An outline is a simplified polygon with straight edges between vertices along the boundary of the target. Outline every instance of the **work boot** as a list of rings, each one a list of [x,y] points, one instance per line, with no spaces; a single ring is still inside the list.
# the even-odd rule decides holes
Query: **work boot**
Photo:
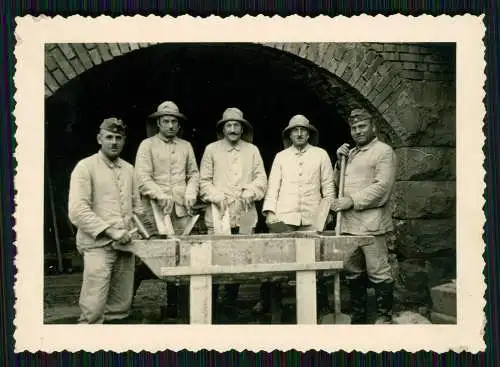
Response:
[[[347,283],[350,294],[351,300],[351,324],[367,324],[367,284],[366,279],[363,275],[359,277],[354,279],[348,279]]]
[[[393,293],[393,283],[383,282],[377,284],[373,284],[375,291],[377,311],[377,319],[374,324],[391,324],[392,322]]]

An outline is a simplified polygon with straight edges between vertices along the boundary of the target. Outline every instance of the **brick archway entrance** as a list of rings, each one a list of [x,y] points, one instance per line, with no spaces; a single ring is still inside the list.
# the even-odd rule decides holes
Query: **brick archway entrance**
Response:
[[[349,43],[326,44],[322,43],[298,44],[281,44],[186,45],[164,44],[49,44],[45,51],[45,82],[48,153],[53,170],[60,178],[55,178],[61,208],[65,207],[69,174],[77,160],[96,150],[95,135],[99,120],[112,115],[123,117],[129,126],[129,140],[124,157],[132,162],[138,143],[146,136],[145,119],[162,100],[175,100],[190,120],[184,129],[185,137],[194,142],[198,161],[205,145],[214,139],[213,128],[225,107],[239,106],[256,128],[256,144],[260,147],[269,170],[272,157],[281,147],[280,132],[293,114],[304,113],[320,130],[320,143],[332,155],[339,144],[349,139],[345,118],[351,108],[362,105],[375,113],[383,139],[395,146],[401,162],[395,194],[394,215],[397,226],[397,244],[402,272],[416,275],[415,279],[406,277],[410,283],[420,282],[423,274],[433,282],[454,275],[454,202],[455,198],[454,101],[454,68],[453,49],[428,45]],[[411,297],[422,301],[421,283]]]

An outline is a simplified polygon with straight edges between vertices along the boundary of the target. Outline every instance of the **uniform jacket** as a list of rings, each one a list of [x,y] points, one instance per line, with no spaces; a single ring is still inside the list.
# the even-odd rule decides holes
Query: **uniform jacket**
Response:
[[[346,168],[344,195],[352,198],[354,205],[352,209],[343,212],[342,232],[350,234],[369,235],[383,234],[389,232],[393,229],[392,215],[389,201],[394,185],[397,161],[395,153],[391,147],[376,138],[364,147],[356,147],[350,150]],[[336,163],[334,174],[335,189],[337,193],[340,176],[340,172]]]
[[[77,247],[80,251],[87,248],[100,247],[110,244],[112,240],[103,233],[107,228],[112,226],[121,229],[131,229],[133,210],[140,207],[139,195],[134,185],[134,169],[131,164],[119,158],[116,162],[110,162],[100,151],[78,162],[71,174],[68,205],[68,212],[71,222],[78,228],[76,237]]]
[[[333,169],[330,158],[324,149],[309,144],[300,151],[293,146],[283,150],[276,155],[270,172],[268,190],[264,201],[263,212],[268,211],[274,212],[280,220],[289,225],[309,225],[314,224],[321,199],[326,198],[332,200],[334,196],[333,177]]]
[[[143,140],[139,146],[136,157],[135,168],[136,179],[139,190],[141,194],[151,191],[157,193],[164,193],[173,198],[176,215],[180,217],[188,215],[184,204],[186,197],[196,198],[198,194],[199,176],[199,172],[193,149],[190,143],[185,140],[176,137],[169,142],[161,138],[159,133],[154,136]]]
[[[244,188],[253,192],[253,200],[257,201],[263,199],[267,185],[267,179],[262,159],[258,147],[241,139],[236,146],[231,146],[224,138],[208,145],[205,150],[200,165],[200,194],[203,201],[212,202],[218,200],[222,197],[226,199],[229,204],[231,227],[237,227],[242,209],[239,198]],[[213,227],[211,208],[209,205],[205,214],[205,220],[208,227]],[[253,202],[250,211],[254,217],[254,226],[257,222],[257,213]]]

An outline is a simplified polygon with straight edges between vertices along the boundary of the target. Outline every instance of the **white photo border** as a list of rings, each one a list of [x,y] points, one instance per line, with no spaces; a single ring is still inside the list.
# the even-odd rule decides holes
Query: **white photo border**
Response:
[[[486,217],[483,211],[485,186],[483,121],[486,111],[483,103],[485,79],[484,16],[381,16],[331,17],[319,16],[314,18],[297,16],[283,17],[252,16],[223,18],[212,16],[205,18],[187,16],[163,17],[150,15],[127,17],[69,17],[25,16],[16,18],[15,120],[17,127],[15,157],[18,165],[15,178],[16,200],[15,224],[17,254],[15,261],[17,272],[15,286],[15,352],[89,351],[128,351],[199,350],[236,351],[310,350],[376,352],[405,350],[409,352],[430,351],[441,353],[449,351],[478,353],[485,350],[484,332],[486,324],[485,307],[484,249],[483,232]],[[456,42],[456,92],[457,232],[457,325],[451,325],[210,325],[43,325],[43,299],[44,137],[44,43],[127,42],[175,42]]]

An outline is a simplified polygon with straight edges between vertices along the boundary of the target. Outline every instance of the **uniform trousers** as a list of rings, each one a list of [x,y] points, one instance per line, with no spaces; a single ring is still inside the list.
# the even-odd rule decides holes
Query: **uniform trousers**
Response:
[[[103,323],[104,320],[116,320],[126,318],[129,314],[133,295],[134,273],[134,258],[132,254],[125,252],[114,250],[110,245],[103,247],[86,249],[82,251],[84,264],[83,279],[79,302],[81,312],[79,323],[86,324],[96,324]]]
[[[372,283],[377,284],[384,282],[390,284],[393,280],[391,267],[388,258],[387,235],[385,234],[374,236],[374,243],[371,245],[360,247],[347,259],[344,261],[344,265],[347,279],[357,279],[365,273],[367,274],[368,278]]]

